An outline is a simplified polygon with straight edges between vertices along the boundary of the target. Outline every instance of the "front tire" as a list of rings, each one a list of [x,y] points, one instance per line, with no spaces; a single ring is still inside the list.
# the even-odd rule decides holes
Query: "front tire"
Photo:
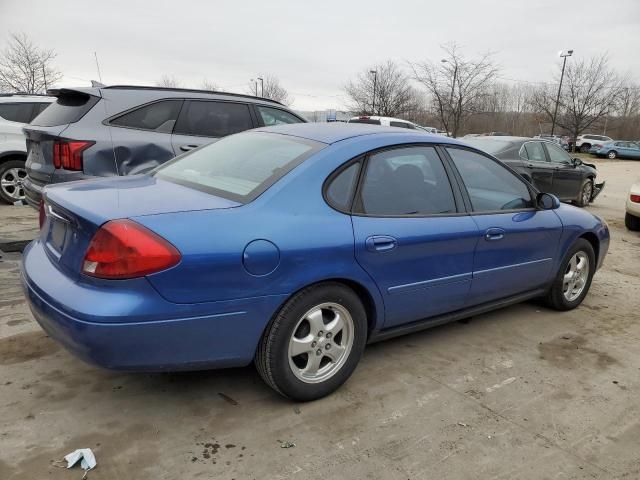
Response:
[[[575,202],[576,205],[583,208],[587,206],[591,202],[591,198],[593,194],[593,181],[590,179],[586,179],[583,183],[581,187],[579,195]]]
[[[265,382],[280,394],[297,401],[309,401],[323,397],[333,392],[348,379],[355,369],[364,350],[367,338],[367,319],[363,304],[353,290],[340,283],[330,282],[307,287],[287,301],[267,327],[259,344],[255,358],[256,368]]]
[[[628,230],[633,231],[640,231],[640,218],[629,213],[625,213],[625,225]]]
[[[565,255],[555,279],[544,300],[547,305],[557,310],[564,311],[573,309],[580,305],[587,294],[596,268],[596,260],[594,250],[590,242],[582,238],[577,240]]]
[[[21,160],[11,160],[0,163],[0,197],[3,201],[11,204],[24,199],[24,193],[23,182],[26,177],[25,161]]]
[[[612,150],[613,151],[608,152],[607,156],[609,159],[613,159],[617,158],[617,152]]]

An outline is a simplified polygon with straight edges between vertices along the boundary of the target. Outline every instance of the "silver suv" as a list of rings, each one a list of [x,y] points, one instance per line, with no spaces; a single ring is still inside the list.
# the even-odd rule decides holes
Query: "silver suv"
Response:
[[[56,99],[51,97],[38,95],[8,94],[0,94],[0,201],[11,203],[24,199],[23,182],[26,176],[25,164],[27,153],[25,139],[22,128],[46,108]]]

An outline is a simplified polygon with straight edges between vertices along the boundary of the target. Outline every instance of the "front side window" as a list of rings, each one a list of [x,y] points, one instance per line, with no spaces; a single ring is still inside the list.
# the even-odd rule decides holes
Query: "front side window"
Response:
[[[541,162],[546,162],[547,158],[544,151],[544,148],[541,142],[528,142],[524,144],[524,148],[527,154],[527,158],[532,161]]]
[[[324,144],[300,138],[260,132],[249,132],[230,136],[181,156],[157,168],[152,174],[160,178],[226,198],[243,203],[251,201],[312,154],[322,148]]]
[[[248,105],[239,103],[208,101],[201,101],[191,100],[186,106],[186,111],[181,114],[174,132],[178,134],[211,137],[222,137],[254,128],[251,118]]]
[[[475,212],[488,212],[529,208],[533,207],[530,193],[525,183],[514,174],[498,162],[478,153],[463,149],[447,147],[447,150],[463,180]]]
[[[21,102],[23,103],[0,103],[0,117],[9,121],[21,123],[29,123],[32,119],[33,104],[31,103]]]
[[[390,216],[443,214],[457,212],[451,185],[441,160],[433,147],[409,147],[389,150],[371,155],[368,160],[361,189],[359,213],[370,215]]]
[[[111,120],[110,125],[153,131],[161,133],[170,133],[172,132],[182,105],[182,100],[164,100],[143,106]]]
[[[551,162],[554,163],[571,164],[571,158],[565,150],[561,148],[554,144],[547,143],[546,146],[549,157]]]
[[[256,105],[256,109],[262,120],[265,126],[269,126],[283,124],[300,123],[302,122],[299,118],[288,112],[279,109],[266,107],[258,105]]]

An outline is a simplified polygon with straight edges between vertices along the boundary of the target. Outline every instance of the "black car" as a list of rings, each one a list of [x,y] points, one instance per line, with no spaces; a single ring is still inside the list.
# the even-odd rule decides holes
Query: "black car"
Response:
[[[45,185],[102,176],[131,175],[148,171],[180,154],[228,135],[258,127],[307,121],[280,103],[269,99],[231,93],[171,88],[132,86],[110,86],[86,88],[64,88],[49,91],[57,100],[23,129],[27,139],[27,177],[24,183],[25,197],[29,204],[38,208],[42,190]]]
[[[555,143],[540,139],[521,137],[485,137],[465,139],[467,143],[494,156],[508,165],[530,182],[540,191],[554,194],[563,201],[570,201],[583,208],[594,200],[604,187],[605,182],[596,183],[597,172],[595,165],[586,163],[577,158],[573,158],[562,148]]]

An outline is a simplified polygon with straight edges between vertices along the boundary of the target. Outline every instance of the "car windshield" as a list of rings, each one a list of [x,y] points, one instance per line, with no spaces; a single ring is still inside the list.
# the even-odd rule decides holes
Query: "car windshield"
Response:
[[[464,142],[487,153],[492,154],[496,154],[504,151],[510,148],[511,142],[508,141],[492,139],[493,138],[472,137],[474,138],[465,138]]]
[[[279,179],[314,153],[322,148],[324,144],[300,138],[261,132],[249,132],[230,136],[181,156],[157,168],[151,173],[157,177],[243,203],[251,201],[265,191]]]

